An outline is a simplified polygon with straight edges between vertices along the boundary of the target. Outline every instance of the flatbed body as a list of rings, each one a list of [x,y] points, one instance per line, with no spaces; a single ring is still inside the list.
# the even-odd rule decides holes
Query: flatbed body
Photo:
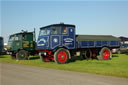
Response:
[[[105,47],[109,47],[113,48],[114,47],[115,48],[120,46],[120,39],[110,35],[76,35],[76,41],[77,45],[76,43],[76,49],[79,48],[96,48]]]

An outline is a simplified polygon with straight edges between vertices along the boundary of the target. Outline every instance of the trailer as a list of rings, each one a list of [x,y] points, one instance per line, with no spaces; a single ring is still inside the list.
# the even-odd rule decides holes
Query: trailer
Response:
[[[69,62],[72,56],[83,56],[83,58],[87,59],[96,58],[100,60],[107,60],[112,58],[112,55],[111,50],[114,48],[119,48],[120,46],[120,39],[110,35],[76,35],[75,26],[76,25],[64,24],[60,23],[62,24],[54,24],[43,27],[40,28],[40,31],[37,42],[37,51],[39,52],[40,58],[41,60],[45,62],[54,61],[58,64],[63,64]]]
[[[37,54],[36,47],[35,32],[36,31],[32,32],[23,31],[19,33],[17,33],[10,35],[8,42],[8,46],[7,49],[9,53],[10,51],[11,57],[12,59],[23,60],[29,59],[29,55],[33,55]]]

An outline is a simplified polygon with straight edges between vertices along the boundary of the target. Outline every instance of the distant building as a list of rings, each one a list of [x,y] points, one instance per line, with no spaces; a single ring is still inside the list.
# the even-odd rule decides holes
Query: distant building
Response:
[[[123,36],[119,37],[121,39],[121,43],[124,44],[124,43],[128,43],[128,38],[126,37],[121,37]]]

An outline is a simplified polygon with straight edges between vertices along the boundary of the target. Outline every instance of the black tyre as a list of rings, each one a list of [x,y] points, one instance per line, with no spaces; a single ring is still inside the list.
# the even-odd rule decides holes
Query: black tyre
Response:
[[[99,54],[99,56],[97,56],[97,59],[100,60],[107,60],[112,58],[112,54],[109,48],[105,47],[103,48],[102,48]]]
[[[88,49],[89,50],[84,51],[83,58],[84,59],[91,59],[92,57],[92,51]]]
[[[58,64],[64,64],[69,62],[70,54],[70,53],[67,49],[61,48],[57,50],[54,54],[54,61]]]
[[[27,60],[28,58],[28,52],[24,50],[20,50],[20,51],[16,53],[16,59],[19,60]]]

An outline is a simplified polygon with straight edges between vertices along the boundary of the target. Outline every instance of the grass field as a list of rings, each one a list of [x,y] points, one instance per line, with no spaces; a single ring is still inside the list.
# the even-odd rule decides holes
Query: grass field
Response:
[[[30,60],[24,60],[20,61],[12,60],[11,59],[9,55],[6,55],[0,56],[0,62],[5,62],[15,64],[22,64],[26,65],[35,66],[46,68],[51,68],[65,70],[72,71],[81,72],[85,72],[99,74],[113,76],[123,77],[128,78],[128,55],[122,54],[114,54],[112,60],[102,61],[100,61],[95,59],[91,60],[83,60],[80,58],[76,57],[72,58],[71,62],[67,64],[59,64],[59,65],[54,62],[41,62],[38,56],[31,56]]]

